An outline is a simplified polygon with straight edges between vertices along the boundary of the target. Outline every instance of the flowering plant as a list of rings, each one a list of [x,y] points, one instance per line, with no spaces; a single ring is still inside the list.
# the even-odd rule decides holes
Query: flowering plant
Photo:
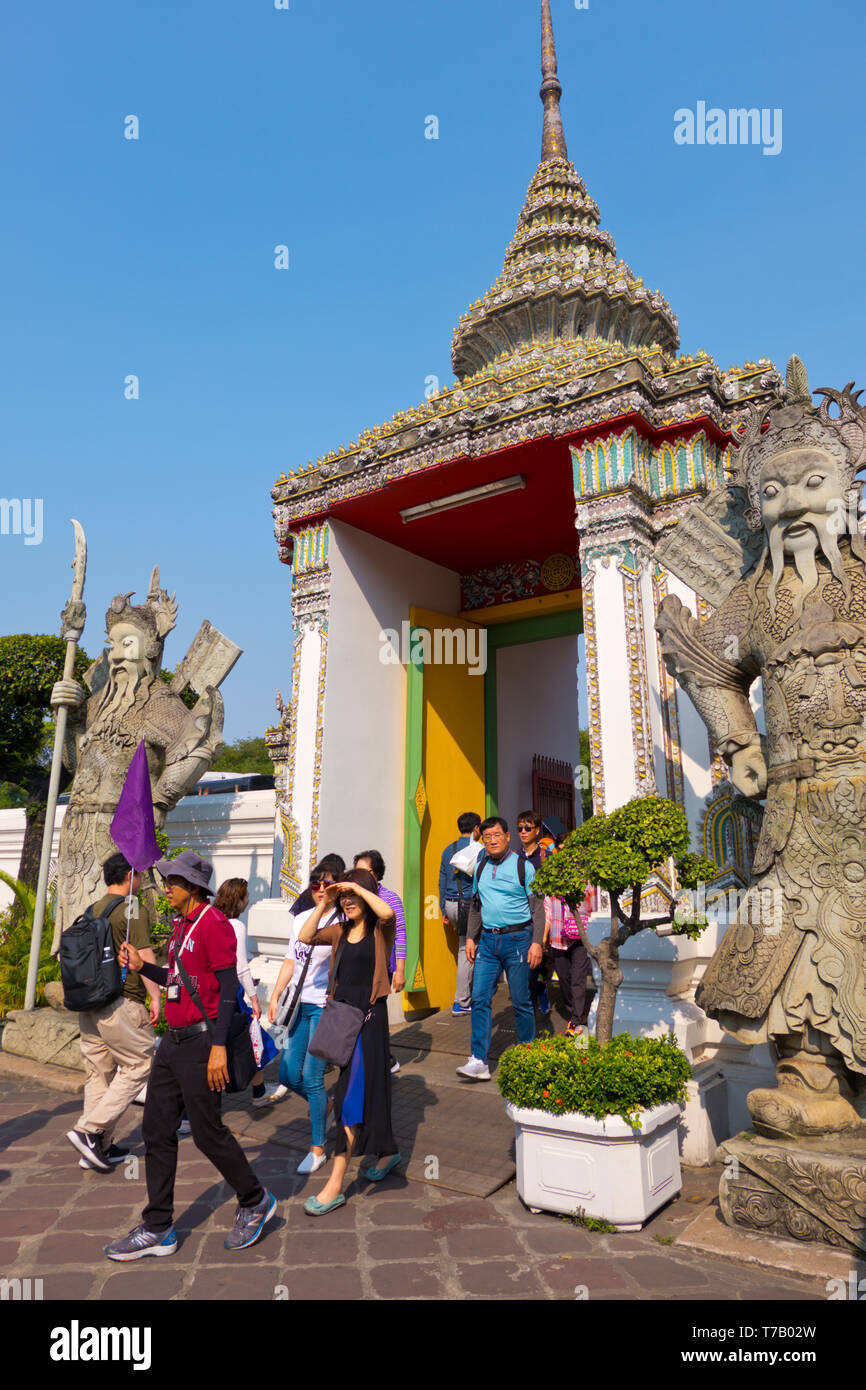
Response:
[[[559,1114],[578,1112],[600,1119],[617,1114],[633,1127],[640,1126],[640,1111],[669,1102],[685,1101],[685,1084],[691,1075],[691,1066],[671,1034],[662,1038],[636,1038],[621,1032],[604,1044],[590,1037],[582,1047],[571,1038],[544,1035],[527,1044],[519,1044],[507,1050],[500,1061],[497,1079],[502,1096],[517,1106]]]

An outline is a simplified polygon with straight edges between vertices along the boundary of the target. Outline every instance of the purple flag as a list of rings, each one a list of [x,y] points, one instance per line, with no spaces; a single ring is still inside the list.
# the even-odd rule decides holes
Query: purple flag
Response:
[[[134,870],[141,871],[152,866],[162,855],[155,836],[152,794],[144,741],[142,740],[133,756],[110,829],[111,836]]]

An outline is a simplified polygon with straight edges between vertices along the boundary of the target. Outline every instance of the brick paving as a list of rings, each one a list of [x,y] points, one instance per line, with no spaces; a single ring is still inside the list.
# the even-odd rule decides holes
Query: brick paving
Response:
[[[257,1172],[278,1199],[279,1207],[262,1240],[247,1251],[231,1254],[221,1244],[235,1213],[231,1194],[188,1137],[182,1140],[176,1195],[179,1249],[173,1257],[118,1266],[103,1257],[102,1245],[137,1222],[145,1194],[139,1110],[131,1110],[118,1136],[131,1144],[133,1158],[107,1176],[81,1170],[64,1134],[80,1113],[80,1099],[7,1076],[0,1077],[0,1278],[42,1278],[44,1300],[395,1299],[646,1300],[825,1300],[825,1284],[683,1250],[667,1243],[715,1198],[719,1169],[684,1170],[685,1190],[639,1233],[609,1235],[589,1232],[570,1221],[524,1209],[511,1180],[484,1200],[398,1173],[373,1186],[355,1172],[345,1207],[320,1220],[306,1217],[302,1201],[323,1186],[324,1174],[301,1179],[293,1172],[307,1136],[297,1150],[272,1138],[277,1113],[233,1110],[233,1124]],[[430,1086],[439,1104],[429,1106],[423,1147],[435,1153],[436,1113],[448,1111],[448,1095],[464,1096],[462,1086],[449,1080]],[[502,1104],[493,1088],[471,1087],[461,1103]],[[411,1065],[395,1079],[395,1096],[412,1073]],[[491,1129],[483,1142],[500,1142]]]

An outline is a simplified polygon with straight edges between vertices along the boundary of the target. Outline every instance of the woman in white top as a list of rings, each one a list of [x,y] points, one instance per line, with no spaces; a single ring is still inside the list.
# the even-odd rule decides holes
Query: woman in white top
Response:
[[[231,878],[222,883],[212,904],[228,917],[235,933],[237,944],[237,975],[248,1005],[255,1019],[260,1019],[261,1008],[257,995],[256,986],[251,974],[246,947],[246,928],[240,916],[247,908],[250,902],[247,879]],[[276,1084],[265,1083],[262,1069],[255,1073],[252,1084],[253,1106],[257,1108],[267,1105],[274,1099],[279,1088]]]
[[[299,941],[299,932],[323,899],[326,887],[333,882],[332,875],[326,873],[311,878],[309,885],[316,907],[293,917],[290,945],[270,999],[268,1018],[274,1023],[279,999],[293,977],[299,982],[306,965],[300,997],[291,1018],[288,1038],[280,1065],[279,1079],[285,1087],[304,1097],[308,1103],[312,1132],[311,1150],[299,1165],[297,1171],[303,1174],[315,1172],[326,1162],[325,1143],[327,1101],[324,1084],[325,1061],[308,1053],[308,1045],[320,1017],[326,998],[331,956],[331,945],[306,945]],[[335,909],[323,915],[319,925],[320,931],[337,917]]]

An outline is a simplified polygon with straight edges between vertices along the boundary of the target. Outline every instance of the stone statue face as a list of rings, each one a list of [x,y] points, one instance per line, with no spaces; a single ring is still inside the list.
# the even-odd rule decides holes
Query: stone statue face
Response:
[[[830,456],[818,450],[798,449],[769,460],[762,470],[760,482],[760,500],[762,519],[768,535],[779,534],[784,552],[792,555],[805,549],[814,548],[816,538],[821,539],[828,531],[827,524],[831,503],[842,497],[842,487],[836,463]]]
[[[137,626],[127,621],[113,624],[108,635],[108,660],[113,671],[122,666],[131,667],[141,670],[145,662],[143,635]]]
[[[105,716],[118,715],[133,703],[140,685],[152,676],[152,664],[145,654],[146,635],[137,624],[126,621],[113,623],[108,634],[108,653],[109,677],[103,697],[102,711]]]
[[[772,604],[787,561],[792,561],[795,574],[791,581],[794,601],[794,617],[800,617],[804,599],[818,585],[817,554],[823,554],[836,578],[848,589],[837,534],[830,523],[838,511],[833,505],[843,497],[843,487],[836,461],[824,451],[812,448],[797,448],[778,454],[764,464],[760,474],[760,503],[762,520],[767,536],[773,578],[768,596]]]

